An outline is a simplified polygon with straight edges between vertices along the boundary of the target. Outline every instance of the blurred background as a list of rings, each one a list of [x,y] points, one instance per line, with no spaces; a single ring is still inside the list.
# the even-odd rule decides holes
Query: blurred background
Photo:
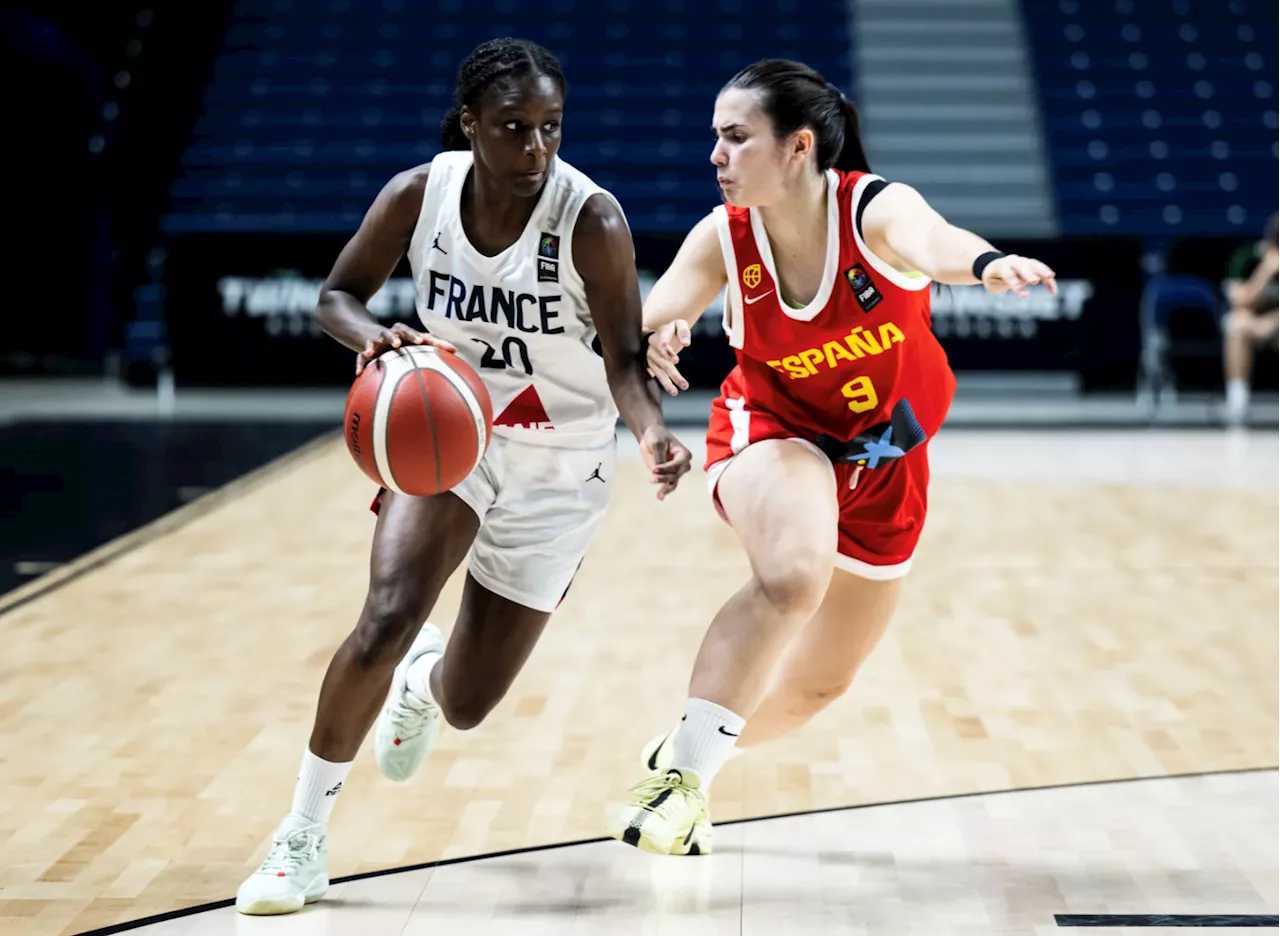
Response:
[[[562,59],[570,85],[562,156],[619,196],[632,224],[644,282],[663,271],[686,231],[719,200],[708,158],[710,109],[719,86],[740,66],[767,55],[803,59],[858,102],[873,170],[916,186],[951,222],[974,229],[1007,251],[1035,255],[1057,269],[1062,292],[1021,302],[966,287],[935,295],[934,324],[960,379],[951,425],[1137,429],[1239,426],[1275,433],[1277,372],[1274,245],[1277,198],[1277,3],[1255,0],[552,0],[534,5],[513,0],[209,0],[203,3],[24,1],[0,8],[7,171],[3,173],[8,307],[0,342],[0,512],[5,522],[1,591],[338,424],[352,356],[320,332],[312,315],[321,280],[378,190],[393,173],[432,158],[459,62],[477,42],[505,34],[538,40]],[[695,390],[667,403],[672,420],[700,423],[731,358],[714,313],[703,316],[685,368]],[[407,262],[374,301],[373,312],[388,322],[415,319]],[[1237,374],[1253,391],[1227,408],[1224,353],[1235,334]]]

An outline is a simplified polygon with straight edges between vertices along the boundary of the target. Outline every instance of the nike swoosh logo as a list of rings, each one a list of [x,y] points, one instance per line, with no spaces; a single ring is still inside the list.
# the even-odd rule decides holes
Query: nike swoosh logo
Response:
[[[740,735],[736,733],[731,733],[726,730],[723,726],[718,726],[718,731],[722,734],[731,737],[737,737]]]
[[[658,766],[657,763],[659,753],[671,736],[667,735],[654,751],[651,755],[648,761],[648,768],[652,771],[656,771]]]
[[[744,297],[744,301],[746,305],[751,305],[772,294],[774,290],[769,290],[768,292],[754,297]]]

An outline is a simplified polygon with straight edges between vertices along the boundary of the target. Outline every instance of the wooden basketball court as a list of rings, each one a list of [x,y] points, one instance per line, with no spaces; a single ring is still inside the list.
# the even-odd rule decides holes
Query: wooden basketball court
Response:
[[[730,763],[717,781],[712,807],[717,821],[847,805],[1128,778],[1277,766],[1277,495],[1275,489],[1230,489],[1211,485],[1004,481],[994,465],[989,477],[936,477],[929,525],[897,619],[850,694],[799,733]],[[358,614],[366,582],[372,488],[330,436],[87,557],[48,578],[0,599],[0,931],[11,936],[71,934],[227,898],[258,862],[289,800],[323,670]],[[335,876],[602,835],[604,821],[638,773],[639,746],[678,717],[691,661],[707,621],[747,573],[732,532],[717,519],[697,471],[661,506],[636,462],[620,461],[614,504],[567,600],[510,696],[484,726],[466,734],[446,729],[420,775],[402,786],[380,778],[367,743],[344,789],[331,827],[330,874]],[[449,629],[462,580],[455,575],[433,619]]]

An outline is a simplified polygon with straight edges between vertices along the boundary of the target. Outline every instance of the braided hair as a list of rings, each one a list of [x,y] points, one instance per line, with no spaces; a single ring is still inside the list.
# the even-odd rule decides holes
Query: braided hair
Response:
[[[544,75],[556,82],[563,96],[568,90],[559,61],[546,49],[532,41],[507,37],[490,40],[477,46],[460,66],[453,96],[455,102],[443,119],[441,125],[441,144],[443,151],[470,149],[470,142],[462,130],[460,119],[463,106],[473,112],[477,112],[479,100],[487,89],[499,80],[521,78],[532,75]]]

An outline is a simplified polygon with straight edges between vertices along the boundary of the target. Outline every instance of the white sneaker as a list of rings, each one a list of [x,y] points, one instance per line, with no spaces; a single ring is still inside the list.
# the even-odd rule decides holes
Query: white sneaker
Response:
[[[375,757],[382,774],[393,781],[405,781],[416,772],[433,745],[439,730],[440,710],[432,701],[418,697],[407,690],[407,676],[410,665],[427,653],[443,653],[444,647],[443,638],[438,628],[429,622],[424,625],[407,654],[395,670],[387,701],[377,721],[375,739]]]
[[[257,915],[287,914],[300,910],[305,904],[319,901],[328,889],[327,864],[327,835],[325,825],[290,815],[284,818],[273,837],[271,850],[265,861],[238,889],[235,908],[242,914]]]

